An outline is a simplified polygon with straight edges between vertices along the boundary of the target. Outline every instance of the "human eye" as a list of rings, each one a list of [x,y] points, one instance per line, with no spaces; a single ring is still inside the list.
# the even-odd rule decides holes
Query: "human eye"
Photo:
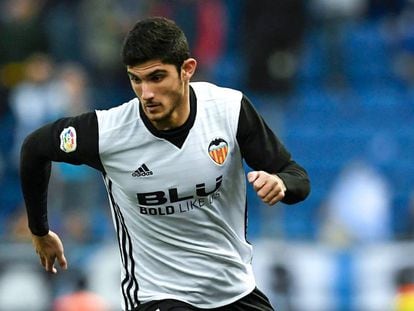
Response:
[[[137,76],[130,74],[128,74],[130,81],[132,81],[134,83],[140,83],[141,81]]]
[[[158,82],[163,81],[161,80],[165,77],[164,76],[163,74],[156,74],[151,76],[151,81],[154,82]]]

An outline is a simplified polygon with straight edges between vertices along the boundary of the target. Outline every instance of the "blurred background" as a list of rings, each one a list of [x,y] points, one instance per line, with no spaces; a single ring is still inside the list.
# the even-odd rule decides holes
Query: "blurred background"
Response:
[[[254,265],[258,284],[280,311],[414,311],[414,1],[406,0],[169,0],[0,0],[0,311],[36,310],[41,311],[84,310],[79,307],[68,309],[69,305],[93,303],[95,310],[119,310],[119,260],[106,193],[99,174],[88,167],[54,164],[49,193],[49,210],[51,227],[62,236],[70,269],[53,277],[43,272],[30,243],[18,175],[19,150],[23,138],[32,130],[51,120],[96,109],[105,109],[128,101],[133,95],[120,58],[120,48],[124,35],[138,19],[152,15],[161,15],[174,19],[186,32],[194,56],[200,63],[194,82],[204,80],[243,90],[291,152],[294,158],[308,170],[312,183],[312,195],[304,202],[293,206],[279,205],[271,209],[260,203],[252,189],[248,188],[249,212],[248,238],[255,247]]]

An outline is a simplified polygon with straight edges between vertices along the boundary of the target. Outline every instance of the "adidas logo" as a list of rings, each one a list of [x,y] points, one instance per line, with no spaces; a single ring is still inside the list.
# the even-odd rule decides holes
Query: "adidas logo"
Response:
[[[133,178],[134,177],[138,177],[149,176],[153,175],[153,172],[145,165],[147,164],[142,164],[139,168],[132,173]]]

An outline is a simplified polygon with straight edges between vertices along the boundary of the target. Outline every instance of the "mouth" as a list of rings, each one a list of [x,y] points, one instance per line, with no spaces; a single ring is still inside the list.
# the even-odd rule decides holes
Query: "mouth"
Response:
[[[150,103],[145,103],[145,108],[149,113],[154,112],[159,109],[162,105],[160,103],[156,103],[152,102]]]

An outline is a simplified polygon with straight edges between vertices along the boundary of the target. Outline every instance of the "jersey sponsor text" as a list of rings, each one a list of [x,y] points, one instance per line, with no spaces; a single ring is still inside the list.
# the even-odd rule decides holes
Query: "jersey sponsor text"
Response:
[[[177,188],[171,188],[166,191],[157,191],[142,193],[137,193],[138,206],[141,214],[146,215],[170,215],[176,213],[182,213],[191,211],[212,203],[214,199],[216,199],[220,196],[219,189],[222,183],[222,176],[218,176],[216,180],[215,186],[213,190],[207,191],[205,183],[197,184],[195,187],[195,191],[194,195],[180,196]]]

